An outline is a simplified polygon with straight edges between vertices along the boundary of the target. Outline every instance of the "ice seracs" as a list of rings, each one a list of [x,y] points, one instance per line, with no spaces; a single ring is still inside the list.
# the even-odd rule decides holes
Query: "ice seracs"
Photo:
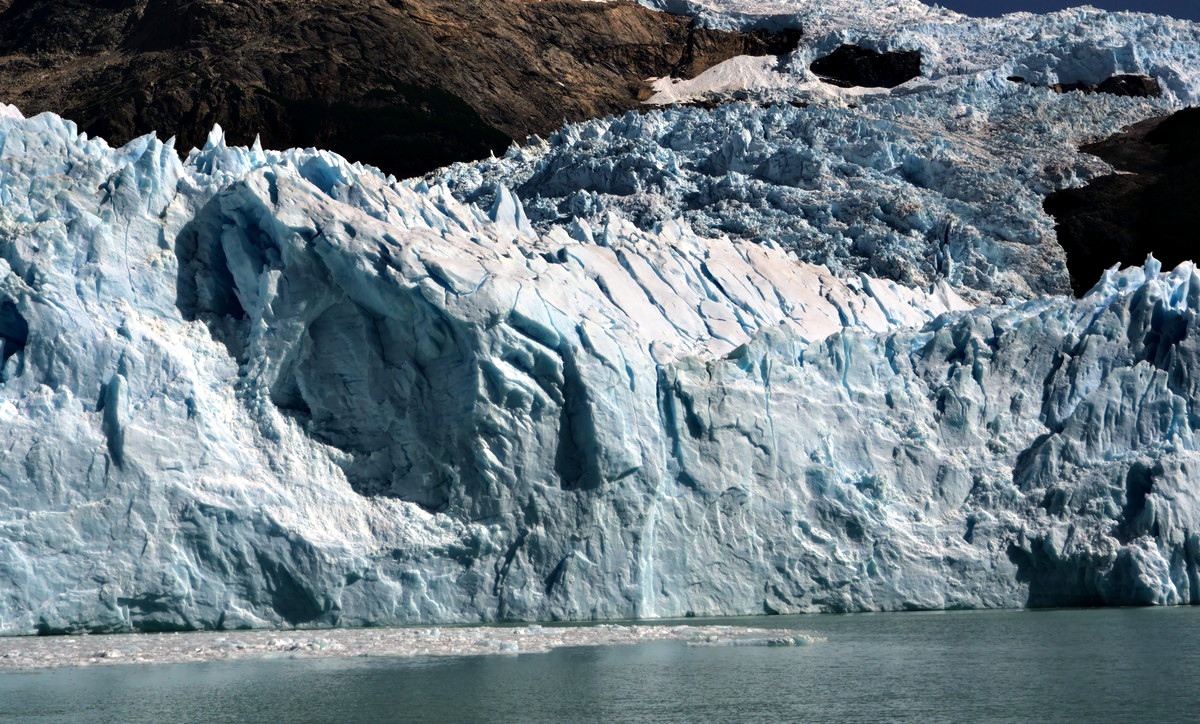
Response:
[[[863,273],[925,289],[942,279],[975,304],[1069,291],[1069,278],[1050,218],[1041,208],[1045,193],[1094,178],[1108,169],[1099,159],[1079,153],[1075,144],[1172,107],[1167,100],[1064,95],[992,78],[972,82],[967,89],[936,90],[849,107],[731,104],[716,109],[680,108],[582,123],[513,150],[503,158],[445,169],[434,176],[460,198],[487,206],[497,183],[507,181],[525,201],[530,222],[542,229],[617,214],[647,230],[679,215],[704,236],[729,235],[749,243],[769,242],[847,278]]]
[[[656,9],[691,15],[709,26],[723,28],[800,26],[809,34],[822,33],[850,28],[881,29],[926,23],[959,21],[964,17],[956,12],[913,0],[639,0],[642,5]]]
[[[1041,202],[1049,192],[1084,183],[1109,169],[1076,146],[1114,134],[1126,125],[1175,110],[1200,95],[1200,25],[1163,17],[1083,8],[1036,16],[1022,14],[976,19],[938,10],[899,26],[850,13],[836,31],[806,33],[795,53],[779,58],[735,58],[687,81],[656,79],[650,105],[697,104],[716,111],[683,108],[569,126],[544,141],[538,139],[496,161],[450,168],[436,174],[461,198],[487,204],[493,186],[503,180],[525,199],[531,222],[542,227],[617,212],[644,228],[680,214],[703,236],[725,234],[754,242],[769,240],[839,274],[868,273],[924,288],[942,278],[971,301],[990,303],[1070,290],[1066,266]],[[922,75],[894,88],[839,88],[822,81],[809,66],[848,42],[870,49],[920,51]],[[1058,83],[1099,83],[1117,74],[1146,74],[1161,86],[1164,98],[1083,97],[1082,93],[1055,94],[1045,86]],[[795,3],[798,13],[864,12],[876,3]],[[731,5],[712,3],[705,12],[730,11]],[[1026,78],[1026,85],[1012,84],[1010,76]]]
[[[480,619],[500,616],[496,561],[526,532],[513,519],[568,503],[538,501],[539,490],[604,487],[660,463],[655,390],[659,367],[690,355],[719,356],[750,340],[760,327],[782,325],[811,340],[851,325],[882,331],[966,306],[948,287],[919,292],[872,279],[842,280],[817,267],[794,264],[782,250],[697,237],[681,223],[647,234],[616,218],[594,229],[584,222],[538,237],[516,198],[503,190],[489,210],[458,203],[443,187],[412,189],[324,152],[227,148],[219,128],[183,165],[172,148],[148,136],[116,150],[76,135],[73,125],[47,114],[28,120],[6,107],[0,127],[5,356],[2,407],[6,421],[4,560],[13,587],[0,617],[7,632]],[[629,615],[628,593],[620,593],[595,615]],[[554,615],[534,600],[510,615]]]

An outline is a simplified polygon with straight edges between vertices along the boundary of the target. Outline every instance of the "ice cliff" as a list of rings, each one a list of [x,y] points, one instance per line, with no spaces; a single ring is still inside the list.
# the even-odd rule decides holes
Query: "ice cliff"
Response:
[[[0,112],[0,633],[321,625],[1081,604],[1200,603],[1200,503],[1192,483],[1200,405],[1197,335],[1200,275],[1190,263],[1164,274],[1156,263],[1109,274],[1082,300],[1047,293],[1066,286],[1037,196],[1104,170],[1072,149],[1075,141],[1178,103],[1065,95],[1009,84],[991,71],[866,104],[669,110],[567,127],[555,138],[428,179],[400,182],[322,151],[228,148],[219,129],[185,160],[153,136],[114,149],[54,116]]]
[[[641,587],[655,554],[639,541],[653,506],[644,486],[668,474],[658,395],[661,371],[686,356],[718,357],[749,341],[760,328],[782,324],[800,339],[820,339],[848,325],[881,332],[967,306],[944,284],[924,293],[866,277],[846,282],[773,249],[699,237],[675,223],[650,236],[619,220],[536,236],[515,197],[503,192],[489,212],[459,204],[442,188],[412,190],[326,153],[227,149],[219,132],[184,164],[170,147],[148,136],[115,151],[50,115],[25,120],[11,107],[0,121],[3,379],[0,407],[6,430],[1,547],[5,585],[4,630],[351,623],[645,613]],[[567,582],[583,563],[595,569],[579,589]]]

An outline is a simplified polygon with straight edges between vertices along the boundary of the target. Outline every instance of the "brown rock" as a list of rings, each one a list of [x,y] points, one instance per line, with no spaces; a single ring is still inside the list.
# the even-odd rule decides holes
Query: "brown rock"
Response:
[[[781,34],[719,32],[700,28],[691,19],[652,11],[627,0],[602,3],[569,0],[0,0],[12,4],[0,13],[0,98],[29,114],[49,110],[77,121],[83,131],[120,143],[150,131],[177,135],[181,150],[201,144],[214,122],[223,125],[231,142],[247,144],[260,132],[267,147],[322,146],[403,176],[416,175],[456,160],[474,159],[504,150],[513,139],[550,132],[563,123],[635,109],[649,94],[646,78],[671,74],[690,76],[735,55],[778,53],[794,47],[799,31]]]
[[[1162,89],[1157,79],[1143,75],[1122,74],[1111,76],[1096,86],[1097,92],[1121,96],[1140,97],[1161,97]]]
[[[1097,93],[1103,93],[1120,96],[1141,97],[1161,97],[1162,89],[1158,80],[1149,76],[1129,74],[1117,74],[1109,77],[1097,84],[1080,81],[1068,83],[1056,83],[1046,86],[1057,93],[1082,92],[1086,94]],[[1007,80],[1017,83],[1027,83],[1026,79],[1021,76],[1009,76]],[[1035,87],[1041,87],[1037,84],[1031,84]]]

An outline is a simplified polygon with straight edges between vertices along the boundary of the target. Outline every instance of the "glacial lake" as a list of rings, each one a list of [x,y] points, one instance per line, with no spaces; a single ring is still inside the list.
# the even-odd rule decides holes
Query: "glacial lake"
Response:
[[[1200,608],[1134,609],[824,615],[719,620],[715,623],[794,628],[824,639],[799,647],[696,647],[673,641],[625,646],[563,648],[542,654],[409,658],[287,659],[159,665],[124,664],[0,673],[0,721],[176,722],[409,721],[531,722],[536,721],[712,721],[961,722],[965,721],[1062,722],[1195,721],[1200,714]]]

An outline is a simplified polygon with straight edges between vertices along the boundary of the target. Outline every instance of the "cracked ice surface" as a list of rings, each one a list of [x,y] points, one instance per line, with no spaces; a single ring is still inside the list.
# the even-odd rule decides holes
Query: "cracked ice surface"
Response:
[[[1083,184],[1111,169],[1076,148],[1082,143],[1111,135],[1124,126],[1200,100],[1200,24],[1150,15],[1079,9],[1039,16],[1022,14],[982,20],[925,7],[926,20],[893,26],[883,20],[842,24],[837,31],[810,33],[789,58],[734,58],[689,81],[658,80],[652,103],[745,100],[715,110],[679,109],[571,125],[546,140],[534,139],[500,159],[451,167],[434,175],[460,198],[487,204],[498,181],[511,185],[537,228],[617,213],[645,229],[681,214],[698,233],[773,242],[839,274],[868,274],[922,287],[944,280],[970,301],[988,303],[1070,291],[1064,258],[1041,200],[1051,191]],[[924,75],[895,89],[841,89],[818,81],[808,64],[846,41],[882,49],[921,49]],[[1167,92],[1163,100],[1054,92],[1006,80],[1016,74],[1033,83],[1096,82],[1116,73],[1145,73],[1158,79]],[[815,13],[874,8],[874,3],[795,3]]]
[[[534,227],[545,230],[587,219],[625,218],[639,228],[654,229],[677,213],[702,235],[728,235],[747,242],[769,243],[848,278],[865,274],[923,288],[944,281],[966,298],[985,303],[1070,291],[1064,256],[1055,240],[1053,221],[1040,207],[1046,192],[1084,182],[1106,171],[1106,165],[1075,150],[1082,137],[1133,122],[1166,106],[1132,99],[1094,101],[1079,94],[1052,97],[1048,90],[1014,86],[1003,79],[988,85],[987,94],[948,92],[893,99],[858,108],[728,105],[711,112],[690,107],[570,125],[547,139],[513,149],[503,158],[447,168],[431,177],[446,182],[458,198],[487,205],[499,180],[513,182]]]

